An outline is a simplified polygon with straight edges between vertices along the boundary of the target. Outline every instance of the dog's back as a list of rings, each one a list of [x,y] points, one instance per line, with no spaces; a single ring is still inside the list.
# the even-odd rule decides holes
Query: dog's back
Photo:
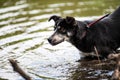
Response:
[[[108,17],[113,19],[116,20],[120,19],[120,7],[118,7],[113,13],[108,16]]]
[[[95,24],[88,29],[86,36],[81,44],[79,44],[80,46],[78,48],[83,51],[85,52],[85,51],[87,52],[88,51],[87,48],[88,48],[90,52],[90,49],[94,51],[93,48],[93,46],[96,46],[98,50],[99,54],[100,54],[104,57],[107,57],[108,54],[112,53],[117,50],[120,46],[120,7],[111,14],[105,18]],[[91,22],[87,22],[88,25]],[[83,47],[83,46],[87,46],[88,47]],[[85,44],[86,43],[88,44]]]
[[[102,20],[102,21],[100,22],[105,23],[103,24],[107,26],[104,26],[108,28],[108,32],[112,39],[114,39],[118,47],[119,46],[120,48],[120,8],[119,6],[117,10],[116,10],[111,14],[107,17]]]

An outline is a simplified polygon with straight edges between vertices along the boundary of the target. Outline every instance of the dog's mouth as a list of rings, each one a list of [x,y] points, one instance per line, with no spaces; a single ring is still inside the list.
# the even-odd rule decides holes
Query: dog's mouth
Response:
[[[49,38],[48,41],[52,46],[54,46],[64,41],[64,39],[60,40],[59,41],[55,40]]]

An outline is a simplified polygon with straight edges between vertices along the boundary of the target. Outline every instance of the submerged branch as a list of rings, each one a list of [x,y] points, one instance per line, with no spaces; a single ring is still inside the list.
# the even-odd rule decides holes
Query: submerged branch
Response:
[[[107,57],[110,59],[114,59],[116,62],[116,67],[113,74],[112,75],[111,80],[120,80],[120,54],[111,54]]]

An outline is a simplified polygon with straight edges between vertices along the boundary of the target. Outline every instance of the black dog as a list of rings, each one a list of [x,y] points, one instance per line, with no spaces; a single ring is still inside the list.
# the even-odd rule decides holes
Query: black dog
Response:
[[[54,28],[55,32],[48,40],[52,45],[56,45],[66,40],[67,41],[71,43],[77,48],[81,51],[87,53],[94,52],[94,46],[95,46],[98,52],[100,57],[105,58],[107,58],[108,54],[114,53],[120,46],[120,6],[118,9],[114,11],[114,12],[103,19],[96,23],[90,27],[88,29],[87,25],[95,21],[78,21],[74,19],[76,18],[70,17],[62,18],[59,16],[54,15],[50,17],[49,22],[52,18],[55,22],[55,26]]]

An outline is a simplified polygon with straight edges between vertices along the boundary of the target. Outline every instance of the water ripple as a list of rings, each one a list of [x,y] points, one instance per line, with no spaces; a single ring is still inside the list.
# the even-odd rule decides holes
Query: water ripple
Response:
[[[10,6],[5,8],[1,8],[0,11],[0,13],[5,13],[18,10],[21,9],[28,7],[28,4],[24,4],[22,5]]]
[[[106,4],[101,1],[94,1],[96,0],[88,1],[79,1],[75,0],[75,1],[71,0],[69,1],[63,0],[59,2],[57,0],[51,1],[50,2],[45,0],[41,1],[37,0],[17,0],[9,2],[2,0],[2,4],[8,7],[4,7],[0,8],[0,65],[1,63],[0,68],[1,72],[0,73],[0,77],[5,78],[11,80],[22,80],[20,76],[15,74],[12,70],[10,65],[8,61],[9,58],[12,58],[18,60],[18,61],[24,70],[28,71],[28,75],[29,73],[34,79],[43,80],[65,80],[72,76],[72,71],[76,71],[75,70],[79,63],[75,62],[76,61],[80,58],[79,52],[77,49],[67,42],[64,42],[56,46],[52,46],[48,43],[47,39],[53,32],[54,21],[52,21],[48,22],[49,17],[53,15],[66,16],[74,16],[76,20],[81,20],[81,21],[85,20],[89,20],[98,18],[101,16],[92,16],[95,15],[102,15],[105,11],[113,11],[114,7],[113,9],[113,3]],[[100,9],[104,11],[100,13],[96,12]],[[119,1],[110,0],[112,1],[117,4],[118,2]],[[109,5],[112,6],[108,8]],[[108,9],[104,9],[107,7]],[[101,4],[103,5],[98,5]]]

